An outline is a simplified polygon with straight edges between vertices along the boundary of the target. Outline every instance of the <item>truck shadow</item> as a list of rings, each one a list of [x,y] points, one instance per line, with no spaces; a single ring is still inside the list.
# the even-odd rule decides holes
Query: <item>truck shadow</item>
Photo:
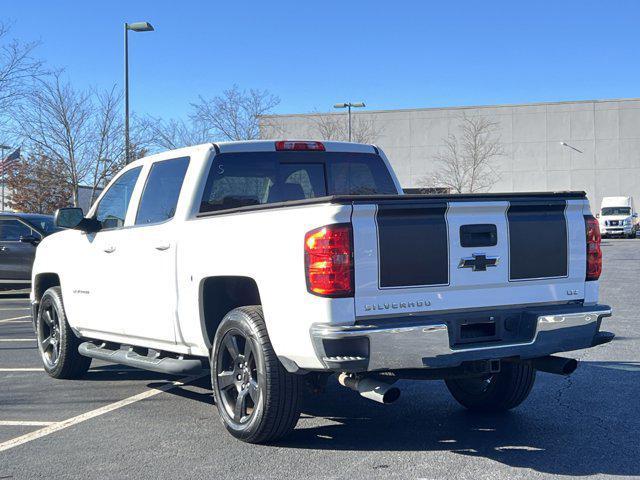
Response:
[[[166,374],[114,364],[92,366],[88,372],[82,378],[83,381],[96,381],[100,382],[109,381],[157,381],[164,385],[164,380],[173,380],[173,378],[167,376]]]
[[[582,362],[578,371],[571,378],[540,374],[530,398],[521,407],[505,414],[486,415],[474,414],[459,407],[449,395],[443,382],[399,382],[404,394],[397,404],[386,406],[373,403],[331,382],[325,395],[305,399],[302,418],[292,436],[279,445],[293,448],[356,451],[396,451],[449,452],[467,456],[487,458],[513,467],[528,468],[542,473],[572,476],[602,474],[640,476],[640,446],[637,441],[640,428],[640,362]]]

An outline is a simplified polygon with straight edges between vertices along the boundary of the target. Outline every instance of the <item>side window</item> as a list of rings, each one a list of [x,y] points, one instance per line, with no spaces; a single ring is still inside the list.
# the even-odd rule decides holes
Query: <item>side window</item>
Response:
[[[96,219],[102,223],[103,229],[118,228],[123,226],[131,196],[141,170],[141,166],[128,171],[121,175],[111,187],[107,191],[102,198],[96,211]]]
[[[171,219],[174,215],[183,182],[189,163],[189,158],[185,157],[172,160],[160,161],[153,164],[148,176],[141,199],[136,218],[135,225],[141,225],[160,222]]]
[[[20,221],[12,219],[0,219],[0,241],[7,242],[18,242],[22,236],[28,236],[34,234],[39,235],[29,227]]]

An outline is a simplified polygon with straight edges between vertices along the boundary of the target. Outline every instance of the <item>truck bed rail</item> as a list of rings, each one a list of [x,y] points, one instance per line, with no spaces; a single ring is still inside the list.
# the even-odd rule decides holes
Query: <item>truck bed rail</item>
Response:
[[[438,203],[447,202],[496,201],[515,201],[519,200],[530,201],[538,201],[572,199],[586,199],[586,191],[559,191],[557,192],[530,192],[496,193],[450,194],[414,194],[392,195],[334,195],[311,198],[307,199],[268,203],[257,205],[251,205],[215,211],[199,213],[197,218],[225,215],[235,213],[319,204],[352,204],[398,202],[434,202]]]

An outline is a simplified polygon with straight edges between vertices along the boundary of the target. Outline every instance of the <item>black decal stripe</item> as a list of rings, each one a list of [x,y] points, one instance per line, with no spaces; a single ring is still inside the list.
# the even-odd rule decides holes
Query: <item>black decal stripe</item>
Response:
[[[557,277],[566,277],[568,273],[568,249],[567,224],[565,214],[566,202],[561,200],[542,202],[511,202],[507,214],[509,233],[510,280],[522,280]]]
[[[379,205],[376,219],[378,228],[379,263],[380,287],[408,287],[430,285],[443,285],[449,283],[449,265],[447,225],[445,217],[447,208],[446,203],[425,205],[421,204],[393,204]]]

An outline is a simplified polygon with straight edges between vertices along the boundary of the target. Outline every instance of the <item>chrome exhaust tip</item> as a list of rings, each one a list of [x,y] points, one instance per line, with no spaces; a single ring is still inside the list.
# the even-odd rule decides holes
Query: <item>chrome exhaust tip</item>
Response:
[[[358,377],[342,372],[338,377],[338,382],[344,386],[358,392],[362,397],[384,404],[390,404],[396,401],[400,396],[400,389],[393,386],[394,380],[390,383],[382,381],[375,377]]]

